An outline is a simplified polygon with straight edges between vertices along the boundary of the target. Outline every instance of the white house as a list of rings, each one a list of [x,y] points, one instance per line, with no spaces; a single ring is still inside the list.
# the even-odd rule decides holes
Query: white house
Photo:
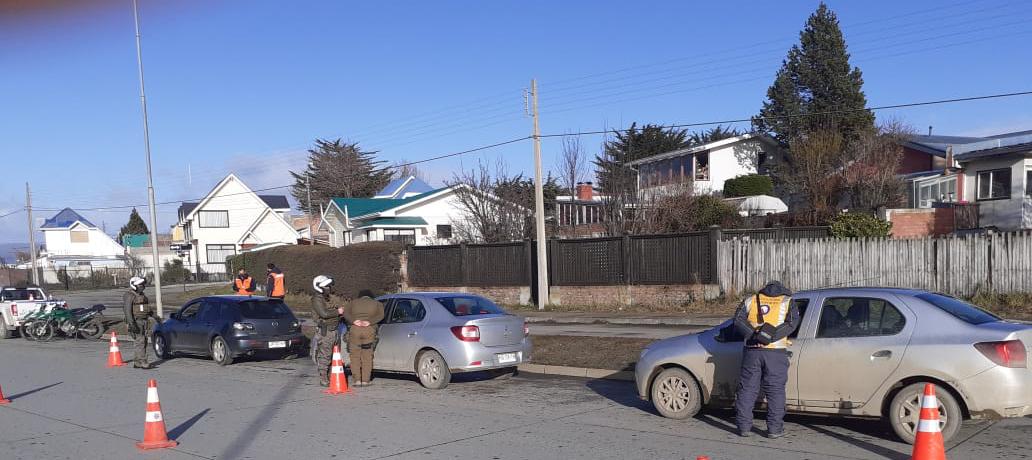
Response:
[[[296,244],[300,236],[289,221],[290,206],[284,195],[258,195],[232,173],[221,180],[200,202],[183,202],[179,208],[179,221],[173,228],[173,242],[187,248],[180,253],[185,257],[184,264],[196,273],[226,273],[225,260],[238,252],[258,250],[281,245]]]
[[[963,169],[960,184],[963,199],[978,203],[979,227],[993,227],[1004,231],[1032,229],[1032,132],[1024,132],[1011,135],[952,147],[954,157]]]
[[[627,166],[637,171],[638,189],[646,194],[661,194],[685,184],[691,183],[697,193],[722,193],[725,181],[739,176],[751,174],[767,174],[768,163],[780,150],[775,140],[769,136],[761,133],[749,133],[700,145],[660,154],[627,163]]]
[[[466,214],[456,196],[456,186],[433,189],[417,179],[410,177],[401,181],[404,185],[399,187],[399,181],[394,181],[372,198],[334,198],[323,212],[320,229],[328,231],[330,245],[336,247],[370,241],[398,241],[414,245],[445,244],[453,241],[453,224],[465,218]],[[379,198],[382,196],[406,196],[403,198]],[[427,190],[419,194],[414,190]]]
[[[40,264],[58,269],[72,267],[124,267],[124,248],[97,226],[70,208],[65,208],[51,218],[46,220],[40,228],[44,236],[46,250],[41,256]]]

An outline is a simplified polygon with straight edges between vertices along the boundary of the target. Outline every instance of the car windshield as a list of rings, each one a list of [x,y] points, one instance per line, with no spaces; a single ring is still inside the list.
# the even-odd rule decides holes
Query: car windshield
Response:
[[[277,319],[290,317],[291,313],[288,307],[280,300],[257,300],[253,301],[243,301],[238,303],[241,316],[246,319]]]
[[[6,289],[2,291],[2,298],[5,300],[21,301],[34,300],[45,300],[45,297],[41,291],[37,289]]]
[[[455,316],[467,316],[497,314],[507,314],[504,310],[489,300],[480,297],[470,296],[448,296],[446,297],[438,297],[436,300]]]
[[[1001,320],[997,316],[978,307],[950,296],[934,293],[923,293],[915,296],[968,323],[973,324],[981,324]]]

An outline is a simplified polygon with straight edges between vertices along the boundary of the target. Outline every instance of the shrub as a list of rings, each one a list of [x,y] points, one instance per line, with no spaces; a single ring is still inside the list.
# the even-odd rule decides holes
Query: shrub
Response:
[[[736,228],[741,221],[741,217],[735,207],[714,196],[708,195],[697,196],[685,195],[662,197],[656,204],[656,216],[653,230],[657,233],[677,233],[703,230],[713,225],[718,225],[724,228]]]
[[[264,284],[267,264],[274,263],[284,272],[287,292],[299,294],[312,294],[311,281],[316,275],[328,275],[335,280],[334,292],[343,295],[356,296],[360,290],[369,289],[377,295],[396,291],[400,280],[400,255],[404,248],[403,243],[389,242],[369,242],[338,248],[324,246],[294,245],[277,247],[255,252],[244,253],[231,257],[228,261],[234,273],[241,268],[247,269],[258,284]]]
[[[831,228],[830,231],[833,236],[840,238],[865,237],[887,237],[891,230],[892,224],[877,217],[869,214],[855,213],[842,213],[831,219],[830,224]]]
[[[773,184],[772,180],[769,176],[757,174],[749,174],[736,177],[725,181],[723,192],[724,197],[730,198],[737,197],[761,195],[771,195],[773,192]]]
[[[182,259],[174,259],[165,262],[162,271],[161,278],[163,282],[174,283],[182,283],[188,280],[191,274],[189,270],[184,265]]]

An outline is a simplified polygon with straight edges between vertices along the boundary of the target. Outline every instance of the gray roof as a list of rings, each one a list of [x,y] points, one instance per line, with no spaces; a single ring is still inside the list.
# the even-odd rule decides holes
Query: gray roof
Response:
[[[971,151],[956,156],[957,161],[964,162],[988,157],[992,157],[1016,153],[1032,153],[1032,136],[1029,136],[1029,141],[1010,145],[1006,145],[997,147]]]
[[[285,195],[258,195],[271,209],[289,209],[290,205]],[[179,220],[182,220],[194,210],[199,204],[198,202],[183,202],[178,209]]]
[[[911,136],[903,145],[935,156],[944,157],[948,147],[952,146],[957,161],[1015,152],[1009,149],[999,150],[1001,148],[1015,146],[1032,142],[1032,130],[1027,130],[979,137],[971,136],[917,135]],[[976,155],[972,152],[982,152]]]

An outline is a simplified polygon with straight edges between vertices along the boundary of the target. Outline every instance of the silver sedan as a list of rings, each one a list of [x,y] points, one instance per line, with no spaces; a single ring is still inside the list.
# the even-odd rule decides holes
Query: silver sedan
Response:
[[[1032,325],[1004,320],[953,297],[926,291],[882,288],[846,288],[799,292],[792,299],[801,312],[800,326],[791,338],[791,367],[786,391],[789,411],[881,418],[887,421],[902,440],[912,443],[919,416],[921,391],[926,382],[936,384],[943,437],[948,439],[957,433],[964,418],[1019,417],[1032,414],[1032,374],[1028,357],[1032,341]],[[681,419],[695,415],[703,405],[725,406],[733,403],[742,353],[742,339],[729,320],[715,329],[654,342],[644,349],[635,369],[638,394],[651,402],[662,416]]]
[[[411,292],[388,295],[377,299],[385,304],[385,318],[379,326],[379,340],[375,350],[373,366],[375,370],[416,374],[423,386],[433,389],[441,389],[448,385],[453,373],[479,371],[515,372],[518,365],[530,359],[531,343],[525,319],[507,312],[486,298],[470,294],[442,292]]]

